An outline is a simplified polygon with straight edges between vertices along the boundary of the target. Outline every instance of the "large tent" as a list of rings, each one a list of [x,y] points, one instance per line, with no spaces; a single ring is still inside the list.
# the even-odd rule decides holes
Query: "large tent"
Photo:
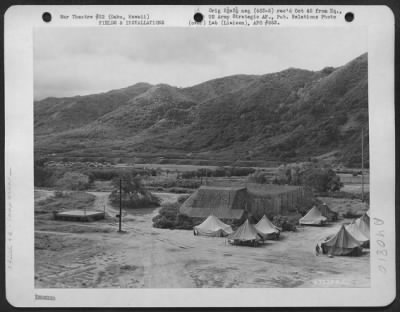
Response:
[[[258,233],[254,226],[247,220],[236,230],[236,231],[228,236],[228,242],[232,244],[243,245],[251,245],[256,246],[262,239],[261,235],[259,234]]]
[[[326,217],[328,221],[336,221],[338,217],[338,216],[337,212],[335,212],[329,209],[328,205],[324,203],[323,204],[318,206],[318,209],[324,217]]]
[[[350,224],[346,226],[346,228],[356,239],[362,243],[363,247],[369,247],[370,233],[370,220],[369,216],[365,213],[359,218]]]
[[[231,226],[224,223],[215,216],[214,215],[210,215],[207,219],[200,224],[196,226],[194,226],[194,235],[199,235],[208,236],[219,237],[226,236],[234,232],[233,231],[231,227]]]
[[[369,237],[365,236],[356,223],[357,222],[352,222],[352,223],[345,226],[346,229],[354,238],[360,242],[363,247],[369,247]]]
[[[326,239],[321,244],[322,252],[325,254],[337,256],[360,256],[362,253],[362,249],[360,244],[358,240],[351,235],[346,229],[344,225],[342,225],[339,230],[335,235],[331,236]]]
[[[356,219],[354,223],[356,224],[360,231],[365,236],[369,239],[370,237],[370,218],[368,214],[366,213],[364,213],[360,218]]]
[[[277,227],[264,215],[255,226],[254,226],[257,231],[263,238],[264,239],[275,239],[279,238],[280,233],[280,229]]]
[[[304,225],[323,225],[327,220],[327,218],[322,215],[319,209],[314,206],[315,207],[312,207],[306,215],[299,220],[299,224]]]

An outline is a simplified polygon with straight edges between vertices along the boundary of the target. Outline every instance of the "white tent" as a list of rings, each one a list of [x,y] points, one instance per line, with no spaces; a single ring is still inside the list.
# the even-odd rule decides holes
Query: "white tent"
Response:
[[[346,230],[358,241],[362,244],[363,247],[367,247],[369,244],[369,237],[366,236],[360,229],[356,222],[352,222],[352,223],[345,226]]]
[[[323,225],[327,220],[327,218],[323,216],[319,209],[314,206],[315,207],[312,207],[306,215],[299,220],[299,224],[304,225]]]
[[[252,224],[247,220],[236,230],[236,231],[228,236],[228,242],[235,245],[246,245],[257,246],[262,239],[261,235],[260,235]]]
[[[259,234],[265,239],[275,239],[279,237],[280,233],[280,229],[277,227],[264,215],[255,226],[256,229]]]
[[[325,254],[337,256],[360,256],[362,253],[362,249],[360,244],[357,239],[352,236],[346,229],[344,225],[341,226],[337,233],[326,238],[321,244],[322,252]]]
[[[226,236],[234,232],[233,231],[231,227],[231,226],[226,224],[219,220],[216,216],[212,215],[210,215],[207,219],[200,224],[194,227],[194,235],[199,235],[208,236],[219,237]]]

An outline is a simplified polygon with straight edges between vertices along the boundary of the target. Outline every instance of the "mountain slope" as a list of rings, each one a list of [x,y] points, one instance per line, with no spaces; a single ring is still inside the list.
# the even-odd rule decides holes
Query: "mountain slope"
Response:
[[[188,153],[197,158],[234,160],[264,160],[269,159],[288,160],[303,159],[333,152],[342,163],[357,165],[360,154],[358,144],[362,127],[368,130],[368,95],[367,53],[346,64],[338,68],[329,67],[317,72],[291,68],[281,72],[259,76],[251,75],[238,75],[213,80],[188,88],[177,88],[166,85],[156,85],[140,84],[127,88],[96,95],[59,99],[51,98],[35,103],[35,151],[39,154],[53,153],[69,156],[133,157],[137,155],[172,155],[185,158]],[[368,144],[368,131],[364,137]]]

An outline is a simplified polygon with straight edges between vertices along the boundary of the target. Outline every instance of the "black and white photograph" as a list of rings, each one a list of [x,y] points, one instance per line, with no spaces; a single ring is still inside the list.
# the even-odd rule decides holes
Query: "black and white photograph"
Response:
[[[16,307],[192,307],[387,306],[395,297],[395,261],[394,44],[394,21],[392,12],[385,6],[125,6],[23,6],[10,8],[5,17],[5,90],[6,278],[7,300]]]
[[[203,29],[172,28],[124,29],[79,28],[75,29],[37,29],[34,34],[35,286],[41,288],[117,288],[348,287],[370,287],[369,225],[368,55],[366,29],[344,30],[318,28],[308,29]]]

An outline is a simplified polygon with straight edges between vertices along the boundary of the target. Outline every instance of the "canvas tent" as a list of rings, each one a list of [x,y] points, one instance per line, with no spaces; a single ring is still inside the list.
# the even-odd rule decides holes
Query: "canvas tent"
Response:
[[[258,233],[259,234],[264,238],[262,239],[275,239],[279,238],[280,233],[280,229],[277,227],[264,215],[255,226],[254,226]]]
[[[346,228],[355,238],[361,242],[364,247],[369,247],[370,233],[370,219],[369,217],[366,213],[360,217],[350,224],[346,226]]]
[[[346,230],[358,241],[359,241],[362,246],[365,247],[369,247],[369,237],[366,236],[360,229],[356,222],[352,222],[352,223],[345,226]]]
[[[299,224],[304,225],[323,225],[327,220],[327,218],[322,215],[319,209],[314,206],[315,207],[312,207],[306,215],[299,220]]]
[[[228,242],[232,244],[241,245],[251,245],[256,246],[262,239],[261,235],[259,235],[257,231],[253,225],[247,220],[236,230],[236,231],[228,236]]]
[[[369,239],[370,237],[370,218],[367,213],[364,213],[360,218],[356,219],[355,223],[359,229],[361,233]]]
[[[322,252],[325,254],[337,256],[360,256],[362,253],[362,249],[360,244],[357,239],[352,236],[346,229],[344,225],[342,225],[339,230],[335,235],[328,237],[325,241],[321,243]]]
[[[326,217],[328,221],[336,221],[338,216],[339,215],[335,212],[329,209],[329,208],[324,202],[322,205],[318,206],[318,210],[321,212],[322,216]]]
[[[234,232],[231,227],[231,226],[224,223],[215,216],[214,215],[210,215],[209,217],[200,224],[194,227],[194,235],[211,236],[215,237],[219,237],[226,236]]]

